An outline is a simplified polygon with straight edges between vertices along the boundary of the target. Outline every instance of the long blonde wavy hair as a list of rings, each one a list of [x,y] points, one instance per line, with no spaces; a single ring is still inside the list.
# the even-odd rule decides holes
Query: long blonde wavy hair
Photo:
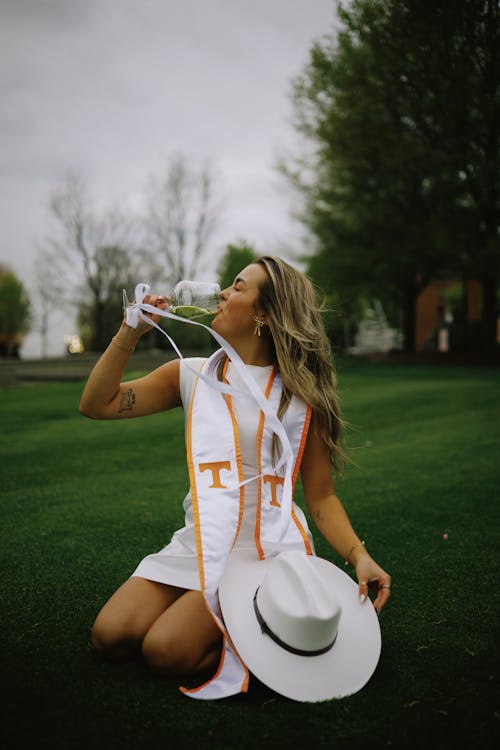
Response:
[[[326,334],[314,286],[306,276],[280,258],[271,256],[261,256],[253,262],[262,266],[267,272],[267,280],[260,286],[258,303],[265,312],[268,333],[272,338],[283,385],[283,393],[278,415],[282,417],[293,394],[311,406],[321,435],[330,448],[331,460],[337,475],[342,475],[345,465],[345,456],[340,443],[342,423],[336,389],[337,383],[330,342]]]

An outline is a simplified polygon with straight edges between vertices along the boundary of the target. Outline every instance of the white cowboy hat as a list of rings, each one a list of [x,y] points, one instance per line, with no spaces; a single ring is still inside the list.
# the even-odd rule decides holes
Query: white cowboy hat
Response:
[[[314,702],[344,697],[360,690],[369,680],[377,665],[381,648],[381,636],[378,618],[370,600],[360,603],[357,584],[345,573],[330,562],[298,550],[284,551],[275,557],[258,560],[253,550],[238,550],[231,554],[219,587],[219,597],[222,614],[230,638],[246,666],[260,681],[277,692],[293,700]]]

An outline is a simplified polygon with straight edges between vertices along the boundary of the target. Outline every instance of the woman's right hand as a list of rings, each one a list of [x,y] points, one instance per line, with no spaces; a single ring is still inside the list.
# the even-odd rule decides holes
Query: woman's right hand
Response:
[[[143,302],[144,304],[148,304],[162,310],[168,307],[169,302],[168,298],[163,295],[145,295]],[[139,318],[136,330],[140,337],[154,326],[148,324],[141,318]],[[157,324],[161,318],[161,316],[150,313],[144,313],[143,314]]]

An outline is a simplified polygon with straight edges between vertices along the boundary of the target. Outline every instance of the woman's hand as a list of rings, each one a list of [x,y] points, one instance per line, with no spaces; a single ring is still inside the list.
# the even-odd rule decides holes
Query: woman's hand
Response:
[[[157,308],[163,310],[168,306],[169,300],[163,295],[145,295],[143,302],[144,304],[148,304]],[[152,326],[147,324],[142,318],[139,318],[137,328],[137,333],[141,336],[152,328]],[[143,314],[157,324],[161,318],[161,316],[144,312]]]
[[[364,549],[354,564],[355,570],[359,585],[360,600],[363,601],[368,597],[369,589],[371,589],[375,595],[373,602],[374,609],[379,613],[388,601],[391,593],[391,578],[371,557]]]

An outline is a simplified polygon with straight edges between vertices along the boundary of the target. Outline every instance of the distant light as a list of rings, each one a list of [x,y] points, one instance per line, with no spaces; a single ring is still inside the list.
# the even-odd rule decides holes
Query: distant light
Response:
[[[80,336],[76,334],[70,335],[64,335],[64,342],[68,349],[69,353],[74,354],[82,353],[84,350],[84,346]]]

